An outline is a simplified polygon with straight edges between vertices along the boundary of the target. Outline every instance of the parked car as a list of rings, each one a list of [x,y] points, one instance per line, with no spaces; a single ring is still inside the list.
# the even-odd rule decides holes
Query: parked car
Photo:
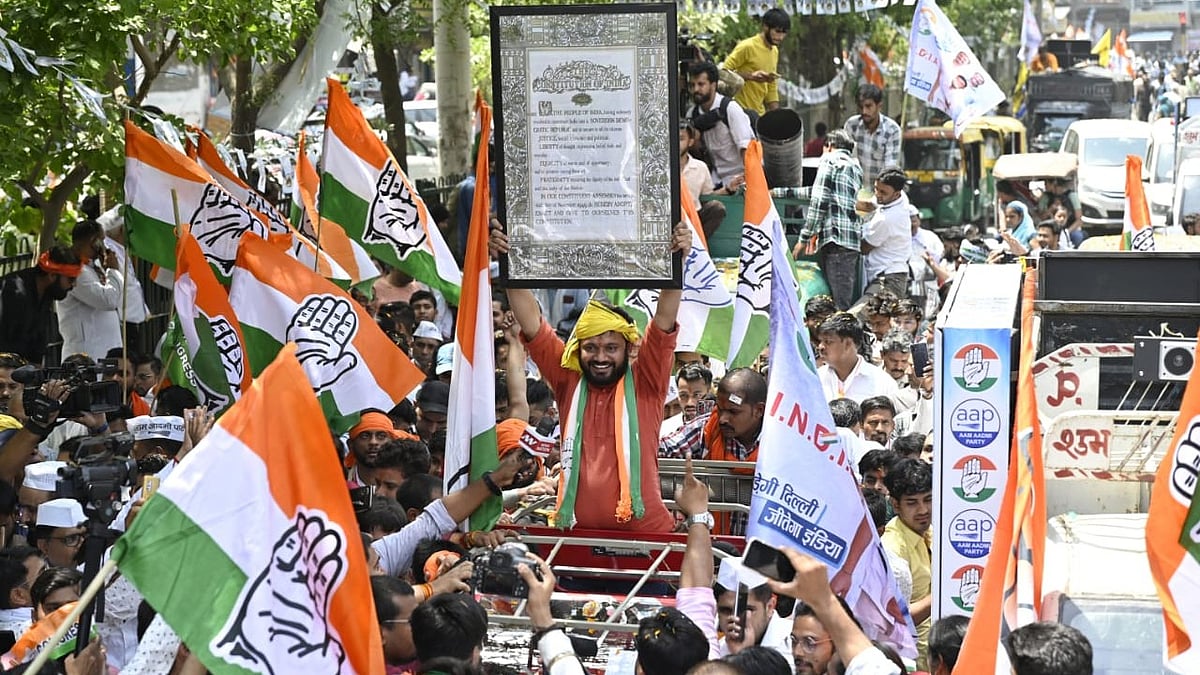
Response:
[[[1075,154],[1078,158],[1078,187],[1084,227],[1090,234],[1107,234],[1121,232],[1125,209],[1126,155],[1145,157],[1151,134],[1151,125],[1145,122],[1122,119],[1091,119],[1077,121],[1071,124],[1063,138],[1060,151]]]
[[[1145,191],[1151,214],[1151,222],[1157,228],[1165,227],[1172,209],[1174,193],[1176,150],[1175,125],[1173,119],[1160,119],[1152,124],[1151,138],[1143,165],[1143,180],[1146,184]]]
[[[437,100],[421,100],[419,101],[407,101],[403,104],[407,120],[413,123],[427,136],[436,140],[439,135]]]

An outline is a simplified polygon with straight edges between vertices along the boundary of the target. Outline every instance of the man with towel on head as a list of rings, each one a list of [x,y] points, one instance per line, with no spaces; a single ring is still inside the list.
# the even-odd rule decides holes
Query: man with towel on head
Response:
[[[657,448],[668,382],[677,338],[676,318],[681,300],[681,289],[662,289],[654,317],[642,337],[628,315],[606,303],[590,300],[566,344],[556,336],[530,290],[509,288],[507,292],[511,309],[519,324],[530,356],[551,388],[562,412],[562,461],[555,526],[664,532],[673,529],[674,521],[663,502],[658,477]],[[691,246],[690,229],[679,223],[672,235],[672,250],[687,252]],[[506,235],[497,227],[492,231],[492,249],[505,254],[509,248]],[[634,361],[629,357],[640,337],[640,348]]]

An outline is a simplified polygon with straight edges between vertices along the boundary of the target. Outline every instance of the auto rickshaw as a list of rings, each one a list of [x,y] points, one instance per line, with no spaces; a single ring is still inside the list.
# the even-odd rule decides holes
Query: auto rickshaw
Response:
[[[975,120],[964,129],[960,137],[955,138],[952,121],[938,127],[925,127],[907,130],[903,135],[904,168],[910,179],[909,200],[921,210],[921,217],[936,231],[956,228],[965,223],[976,223],[989,220],[994,191],[992,168],[1000,155],[1026,152],[1025,128],[1016,119],[1007,117],[991,116]]]

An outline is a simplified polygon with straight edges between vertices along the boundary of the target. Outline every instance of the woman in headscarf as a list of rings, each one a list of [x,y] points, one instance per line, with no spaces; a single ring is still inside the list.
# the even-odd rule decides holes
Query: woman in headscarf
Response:
[[[1013,201],[1008,203],[1005,209],[1005,228],[1027,251],[1030,247],[1030,243],[1036,236],[1037,232],[1027,207],[1022,201]]]

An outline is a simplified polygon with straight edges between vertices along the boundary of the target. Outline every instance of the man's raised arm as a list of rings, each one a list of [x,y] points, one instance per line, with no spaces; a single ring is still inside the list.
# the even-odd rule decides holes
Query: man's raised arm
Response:
[[[527,289],[506,288],[506,293],[509,300],[510,308],[514,315],[526,340],[532,340],[539,332],[542,319],[541,310],[533,293]],[[509,243],[507,235],[499,221],[493,218],[491,222],[491,227],[489,239],[489,249],[492,256],[507,255],[509,251]]]
[[[660,294],[655,314],[653,320],[654,325],[664,332],[670,333],[674,331],[675,326],[682,295],[682,289],[663,289]],[[684,257],[685,263],[692,246],[692,236],[690,228],[682,223],[677,223],[672,234],[672,252],[679,251]],[[510,304],[515,312],[517,310],[510,294]]]

